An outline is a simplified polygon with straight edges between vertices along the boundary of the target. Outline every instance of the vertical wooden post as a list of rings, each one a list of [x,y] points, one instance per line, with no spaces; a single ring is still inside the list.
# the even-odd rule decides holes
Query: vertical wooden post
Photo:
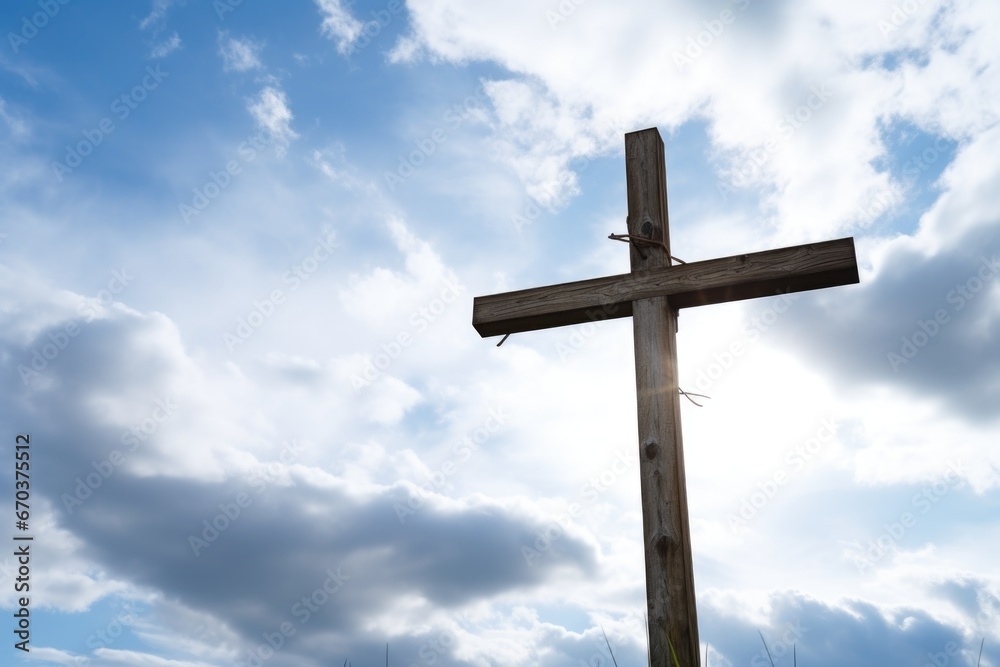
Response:
[[[667,297],[655,297],[633,301],[633,320],[636,373],[640,474],[642,500],[650,662],[655,667],[673,665],[670,644],[683,667],[699,666],[699,644],[680,419],[676,346],[677,312],[670,305]],[[628,234],[662,242],[664,246],[631,243],[630,258],[632,272],[670,266],[664,146],[657,128],[625,134]]]

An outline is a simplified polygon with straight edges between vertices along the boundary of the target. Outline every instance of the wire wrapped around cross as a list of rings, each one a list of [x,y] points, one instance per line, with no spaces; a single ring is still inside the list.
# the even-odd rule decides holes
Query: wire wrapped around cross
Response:
[[[642,252],[641,245],[653,245],[661,248],[667,253],[671,260],[675,261],[681,264],[686,264],[686,262],[670,254],[666,245],[663,241],[627,234],[617,234],[613,233],[608,236],[609,239],[632,243],[636,248],[642,258],[646,258],[645,254]],[[688,392],[678,387],[679,394],[685,397],[693,404],[698,407],[704,407],[691,397],[696,397],[710,399],[711,397],[703,394]],[[511,334],[507,332],[495,346],[499,347],[504,343]]]
[[[636,248],[639,253],[641,258],[645,260],[646,256],[642,251],[640,245],[652,245],[660,247],[667,253],[670,259],[682,264],[687,264],[684,261],[670,254],[666,244],[662,241],[629,234],[617,234],[613,233],[608,236],[609,239],[632,243]]]
[[[670,254],[666,244],[662,241],[629,234],[619,234],[611,233],[608,238],[612,240],[616,240],[630,243],[635,246],[641,257],[645,259],[646,257],[641,248],[642,245],[653,245],[661,248],[667,253],[671,260],[678,262],[680,264],[686,264],[686,262]],[[701,394],[691,392],[687,392],[678,387],[678,393],[686,398],[697,407],[704,407],[691,397],[696,397],[710,399],[711,397]]]

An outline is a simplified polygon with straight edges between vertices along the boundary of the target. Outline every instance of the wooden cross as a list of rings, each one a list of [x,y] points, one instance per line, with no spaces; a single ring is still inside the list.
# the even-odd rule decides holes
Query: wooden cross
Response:
[[[650,664],[657,667],[674,664],[671,647],[684,667],[699,665],[699,646],[681,430],[676,347],[677,315],[681,308],[857,283],[859,279],[853,237],[704,261],[672,265],[669,244],[664,146],[656,127],[625,134],[628,216],[627,223],[631,273],[480,297],[474,299],[473,325],[482,337],[501,335],[632,315],[636,372],[640,473],[644,540]]]

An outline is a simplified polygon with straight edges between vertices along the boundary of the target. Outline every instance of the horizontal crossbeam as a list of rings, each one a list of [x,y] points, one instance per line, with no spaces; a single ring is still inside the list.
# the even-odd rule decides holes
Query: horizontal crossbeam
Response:
[[[651,270],[478,297],[474,298],[473,325],[482,337],[493,336],[631,316],[633,300],[667,295],[673,308],[683,308],[859,283],[859,276],[853,237],[835,240],[690,263]]]

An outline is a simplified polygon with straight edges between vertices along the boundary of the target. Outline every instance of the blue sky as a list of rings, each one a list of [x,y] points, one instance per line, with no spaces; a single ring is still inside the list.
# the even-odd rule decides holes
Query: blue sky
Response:
[[[619,665],[645,664],[645,598],[630,321],[622,320],[514,335],[499,349],[470,326],[473,296],[629,271],[627,247],[606,238],[625,231],[623,133],[656,125],[666,144],[672,254],[690,261],[853,235],[861,269],[860,285],[682,311],[679,336],[681,387],[712,397],[682,413],[701,642],[713,665],[765,665],[761,632],[778,664],[790,664],[792,643],[802,665],[971,664],[1000,665],[1000,453],[997,448],[1000,364],[999,7],[987,2],[633,2],[342,2],[149,1],[124,3],[37,0],[4,5],[0,51],[0,347],[5,496],[13,502],[14,436],[31,435],[31,653],[13,648],[16,559],[0,557],[6,664],[71,667],[299,667],[384,664],[428,666],[609,664],[605,631]]]

